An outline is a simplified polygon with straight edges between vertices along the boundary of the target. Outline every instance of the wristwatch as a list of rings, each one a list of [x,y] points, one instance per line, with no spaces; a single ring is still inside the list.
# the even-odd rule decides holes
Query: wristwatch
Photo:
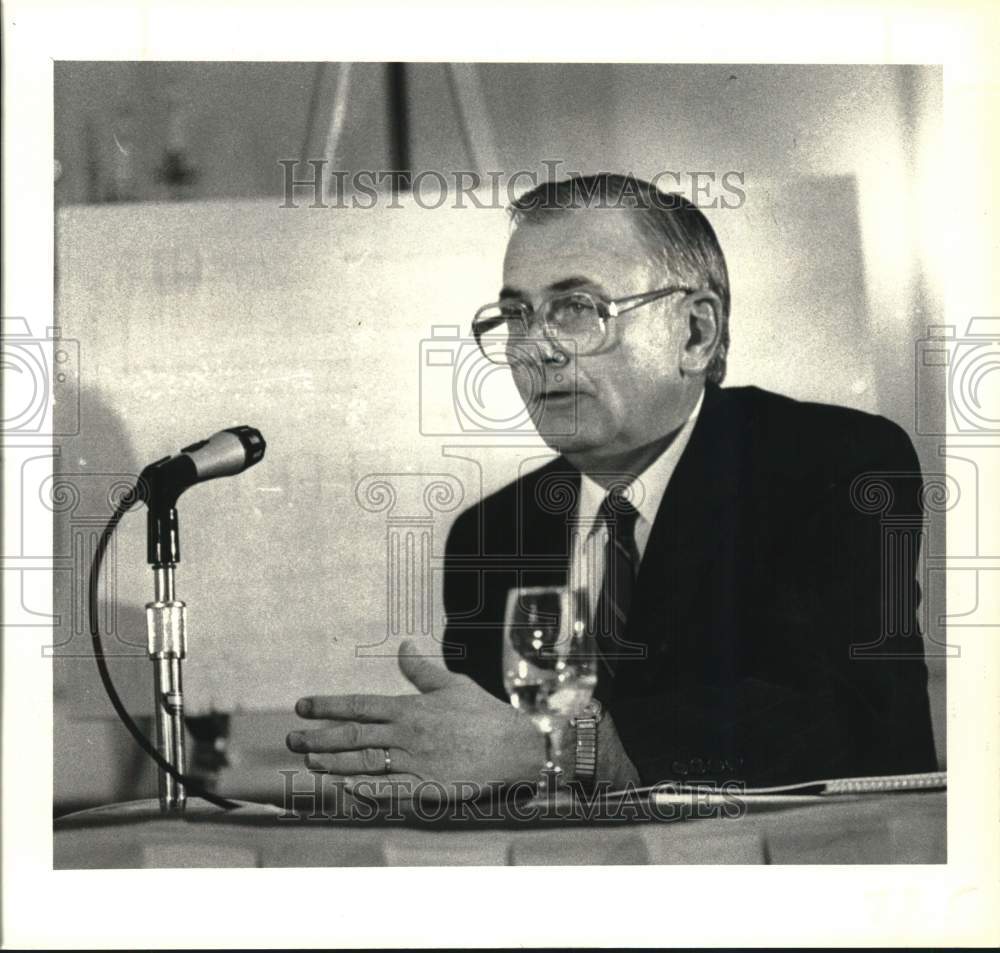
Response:
[[[588,792],[593,789],[597,765],[597,740],[598,728],[603,712],[601,703],[593,699],[586,707],[581,714],[572,719],[571,723],[574,727],[576,736],[575,753],[575,779],[580,782]]]

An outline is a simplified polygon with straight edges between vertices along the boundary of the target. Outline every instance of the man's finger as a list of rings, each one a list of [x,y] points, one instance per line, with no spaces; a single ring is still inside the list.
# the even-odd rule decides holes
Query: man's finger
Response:
[[[431,658],[420,654],[415,643],[409,640],[404,640],[400,646],[398,658],[401,671],[410,682],[422,692],[428,692],[444,688],[456,678],[455,674],[450,672],[438,662]]]
[[[305,762],[308,769],[332,774],[349,776],[369,775],[373,776],[386,775],[386,768],[385,754],[388,749],[390,760],[390,769],[394,772],[405,772],[407,765],[407,755],[402,749],[392,748],[367,748],[363,749],[334,753],[308,753]]]
[[[287,736],[286,743],[290,750],[301,753],[316,752],[334,752],[358,750],[369,748],[390,748],[398,746],[399,730],[390,725],[377,723],[346,722],[342,724],[306,731],[293,731]]]
[[[300,698],[296,705],[296,713],[302,718],[331,719],[338,719],[354,721],[391,721],[396,718],[399,710],[399,701],[398,696],[365,694],[344,694],[345,695],[309,696]]]

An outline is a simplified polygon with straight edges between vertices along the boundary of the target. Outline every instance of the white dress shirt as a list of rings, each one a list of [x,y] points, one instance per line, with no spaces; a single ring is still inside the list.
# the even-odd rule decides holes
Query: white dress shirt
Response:
[[[576,530],[571,541],[570,590],[586,589],[591,619],[596,608],[603,582],[604,559],[608,533],[604,520],[598,518],[599,509],[608,491],[584,472],[581,476],[580,494],[574,521]],[[640,561],[643,557],[660,504],[694,427],[705,395],[703,391],[692,412],[671,444],[637,477],[629,483],[629,497],[639,514],[635,529],[635,539]]]

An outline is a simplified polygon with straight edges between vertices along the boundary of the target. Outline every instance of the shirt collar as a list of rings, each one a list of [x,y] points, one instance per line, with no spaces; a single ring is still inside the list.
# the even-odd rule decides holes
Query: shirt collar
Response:
[[[655,520],[660,504],[694,427],[704,399],[704,389],[693,410],[673,441],[635,480],[643,489],[635,494],[640,520],[650,526]],[[607,493],[606,489],[582,472],[577,517],[583,524],[593,524],[597,518],[599,509]]]

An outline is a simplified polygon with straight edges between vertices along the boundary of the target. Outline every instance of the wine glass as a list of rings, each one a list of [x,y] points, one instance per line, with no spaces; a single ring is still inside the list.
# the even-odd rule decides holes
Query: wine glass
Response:
[[[527,713],[546,740],[546,758],[539,793],[546,798],[555,792],[563,772],[560,765],[562,736],[570,719],[582,712],[590,700],[597,682],[597,649],[591,627],[586,591],[582,589],[572,592],[561,586],[516,587],[509,592],[505,611],[503,664],[504,684],[514,707]]]

